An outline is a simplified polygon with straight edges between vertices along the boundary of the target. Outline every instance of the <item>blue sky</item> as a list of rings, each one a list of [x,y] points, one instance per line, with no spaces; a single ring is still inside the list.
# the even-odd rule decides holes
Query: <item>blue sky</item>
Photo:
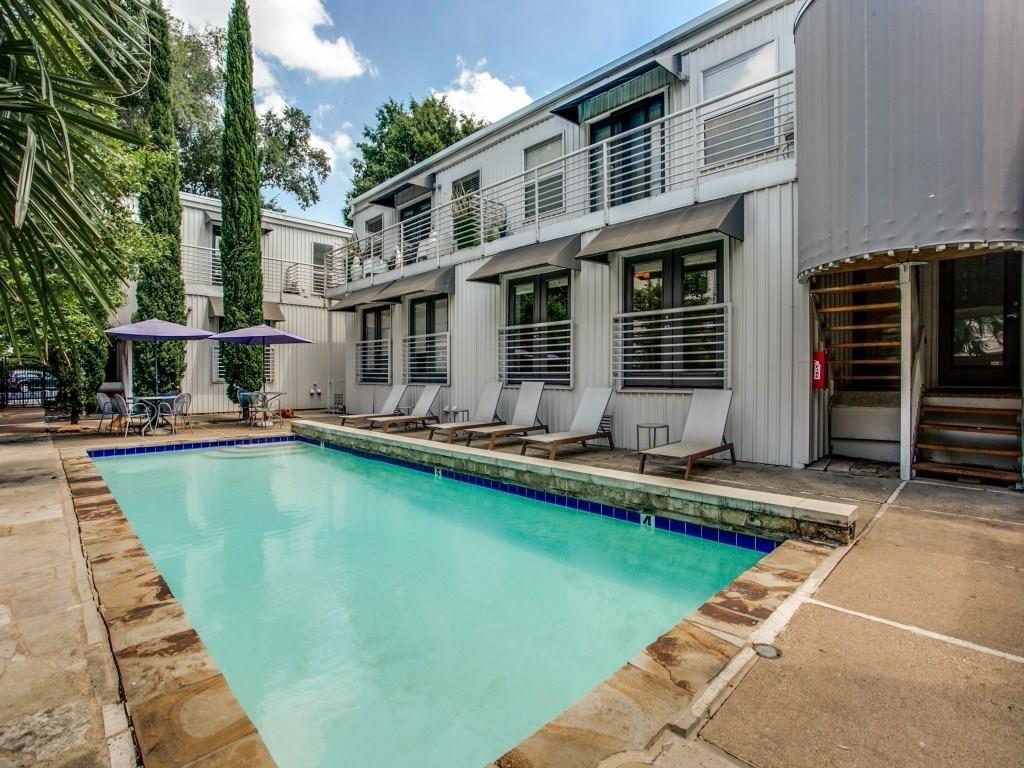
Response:
[[[291,213],[338,224],[351,173],[350,162],[364,125],[372,122],[375,108],[388,97],[403,99],[444,92],[457,107],[492,121],[674,28],[716,5],[716,0],[650,0],[639,13],[635,4],[612,0],[558,2],[529,0],[498,3],[464,0],[440,3],[406,1],[350,3],[337,0],[249,0],[255,51],[256,106],[262,110],[293,103],[312,115],[316,140],[333,158],[333,172],[321,190],[321,202],[303,212],[289,196],[282,194],[277,201]],[[194,26],[225,25],[231,0],[169,0],[170,12]]]

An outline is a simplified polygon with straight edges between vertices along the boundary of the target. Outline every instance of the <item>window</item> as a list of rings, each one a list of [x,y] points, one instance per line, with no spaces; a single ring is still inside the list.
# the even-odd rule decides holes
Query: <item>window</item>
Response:
[[[418,244],[431,236],[431,201],[429,196],[400,210],[402,246],[402,258],[407,261],[415,261],[418,256]]]
[[[658,94],[617,111],[590,125],[590,144],[609,140],[605,149],[597,147],[591,151],[591,206],[595,209],[602,205],[604,190],[604,165],[607,160],[609,174],[607,196],[610,205],[619,205],[648,197],[662,190],[665,167],[665,128],[662,123],[643,130],[635,130],[663,117],[665,113],[665,95]],[[618,139],[613,137],[627,134]]]
[[[314,294],[320,296],[324,295],[326,288],[333,287],[336,283],[333,273],[333,256],[334,246],[329,244],[314,243],[312,260],[313,266],[312,286]]]
[[[473,247],[480,244],[481,240],[480,221],[480,200],[479,196],[480,184],[480,173],[477,171],[452,182],[452,202],[453,232],[456,248],[461,249]]]
[[[704,165],[712,165],[761,152],[775,147],[775,94],[759,88],[755,94],[735,94],[708,106],[703,121]],[[703,71],[703,97],[705,101],[729,93],[770,77],[777,69],[774,43],[769,43]]]
[[[527,175],[524,191],[524,204],[525,218],[530,221],[539,213],[541,217],[550,216],[563,210],[563,169],[561,163],[556,162],[563,154],[562,136],[559,135],[524,150],[524,171],[535,171]]]
[[[222,277],[220,251],[221,237],[221,227],[213,224],[212,229],[211,258],[211,279],[210,284],[217,286],[222,285]]]
[[[409,303],[409,330],[404,342],[405,360],[404,371],[406,383],[434,383],[447,384],[449,377],[448,352],[448,315],[449,297],[445,294],[412,299]]]
[[[224,359],[220,353],[221,349],[220,342],[214,340],[211,344],[212,362],[212,380],[216,383],[221,383],[225,381],[225,372]],[[275,354],[273,346],[266,346],[264,350],[264,358],[263,363],[264,377],[267,382],[273,382],[275,373]],[[215,325],[214,331],[219,333],[221,320],[219,318],[214,321]]]
[[[723,260],[721,243],[667,250],[667,251],[628,258],[624,261],[625,313],[615,319],[613,358],[616,378],[624,387],[720,387],[724,386],[727,357],[727,308],[723,303]]]
[[[501,379],[509,384],[517,384],[524,380],[541,380],[553,385],[572,386],[572,342],[570,274],[567,270],[511,280],[508,284],[507,326],[499,332],[499,363]]]
[[[390,307],[373,307],[361,311],[361,340],[357,344],[357,378],[360,383],[389,383],[391,378],[391,359],[390,355],[391,317]]]

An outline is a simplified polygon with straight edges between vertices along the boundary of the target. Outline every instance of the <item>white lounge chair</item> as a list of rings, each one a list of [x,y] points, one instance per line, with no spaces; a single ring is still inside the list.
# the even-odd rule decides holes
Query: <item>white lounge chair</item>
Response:
[[[580,443],[585,447],[590,440],[607,440],[609,449],[615,449],[611,432],[601,430],[601,422],[612,394],[611,388],[589,387],[585,391],[568,431],[558,432],[542,435],[524,436],[520,454],[525,454],[528,447],[538,447],[548,450],[550,460],[556,460],[558,448],[564,445]]]
[[[436,424],[431,427],[427,440],[431,440],[436,432],[447,437],[447,442],[451,443],[457,433],[474,428],[495,425],[501,423],[496,414],[498,404],[503,387],[503,382],[491,382],[485,386],[474,411],[470,413],[466,422],[455,422],[447,424]]]
[[[378,426],[383,427],[387,433],[392,426],[407,426],[411,424],[426,426],[431,421],[436,422],[438,417],[430,413],[441,389],[441,385],[434,384],[425,386],[410,415],[397,415],[378,417],[371,417],[368,421],[371,430]]]
[[[511,419],[508,424],[486,426],[467,429],[466,446],[474,439],[489,438],[488,448],[493,449],[497,438],[506,436],[523,435],[537,431],[549,432],[547,425],[537,423],[537,415],[544,388],[544,382],[532,381],[522,381],[516,405]]]
[[[396,384],[391,389],[384,403],[379,411],[371,413],[344,415],[340,415],[340,422],[343,426],[353,422],[365,422],[373,418],[396,415],[398,407],[407,389],[407,385],[403,384]]]
[[[670,462],[686,461],[685,479],[689,479],[694,463],[697,459],[729,451],[732,463],[736,464],[734,444],[725,441],[724,434],[733,392],[726,390],[696,390],[692,397],[681,441],[646,449],[640,452],[639,472],[644,473],[646,461],[649,457]]]

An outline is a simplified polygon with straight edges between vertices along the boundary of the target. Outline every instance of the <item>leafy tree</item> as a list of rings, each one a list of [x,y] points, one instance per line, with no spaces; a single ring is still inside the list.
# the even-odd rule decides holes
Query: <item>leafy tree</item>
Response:
[[[182,188],[186,191],[216,197],[221,196],[220,149],[222,141],[221,112],[226,38],[222,30],[215,28],[196,30],[187,28],[176,19],[172,25],[174,119],[175,132],[181,149]],[[281,113],[267,111],[259,119],[259,144],[261,185],[264,190],[281,190],[294,196],[303,209],[319,202],[319,189],[330,173],[330,161],[325,151],[312,145],[311,117],[298,107],[287,106]],[[263,207],[279,209],[276,198],[265,195]]]
[[[149,44],[145,21],[148,9],[144,0],[8,0],[0,10],[0,264],[0,310],[7,335],[20,351],[26,344],[41,356],[51,341],[63,343],[76,337],[61,304],[62,291],[69,291],[94,325],[101,325],[114,306],[104,286],[121,279],[131,269],[118,242],[116,220],[122,189],[118,183],[117,169],[124,142],[137,142],[136,137],[116,124],[115,99],[140,89],[149,71]]]
[[[151,73],[144,94],[150,142],[159,153],[158,161],[139,197],[139,218],[159,240],[159,255],[142,263],[136,292],[137,309],[132,318],[137,321],[154,317],[184,325],[186,317],[184,285],[180,270],[180,240],[181,212],[179,198],[180,178],[173,121],[173,103],[170,85],[171,75],[170,38],[166,14],[159,0],[153,0],[153,13],[150,18],[152,53]],[[185,370],[185,342],[167,342],[162,344],[138,343],[133,345],[134,380],[139,394],[155,394],[179,387]],[[159,356],[159,382],[151,380],[155,356]]]
[[[351,161],[354,172],[352,187],[346,198],[345,220],[350,222],[351,200],[412,166],[473,133],[487,123],[472,116],[457,111],[443,98],[432,96],[419,101],[410,98],[408,105],[390,98],[376,110],[376,124],[363,129],[363,141],[356,143],[362,156]]]
[[[234,0],[227,28],[227,49],[225,73],[225,97],[221,161],[221,258],[223,273],[224,310],[222,330],[232,330],[262,323],[261,214],[258,127],[253,101],[251,29],[245,0]],[[249,390],[258,388],[262,380],[262,350],[258,347],[226,343],[221,348],[229,397],[237,398],[236,387]]]

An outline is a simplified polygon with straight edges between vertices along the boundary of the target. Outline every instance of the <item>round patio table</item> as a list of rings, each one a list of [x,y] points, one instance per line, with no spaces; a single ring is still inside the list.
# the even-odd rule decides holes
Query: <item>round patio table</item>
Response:
[[[144,437],[147,431],[153,432],[161,427],[160,422],[163,421],[166,426],[169,427],[172,433],[175,431],[173,422],[167,421],[166,417],[170,413],[161,413],[161,404],[166,403],[172,403],[179,395],[157,395],[155,396],[135,396],[133,399],[137,401],[145,402],[151,405],[149,419],[146,425],[142,428],[141,433]]]

